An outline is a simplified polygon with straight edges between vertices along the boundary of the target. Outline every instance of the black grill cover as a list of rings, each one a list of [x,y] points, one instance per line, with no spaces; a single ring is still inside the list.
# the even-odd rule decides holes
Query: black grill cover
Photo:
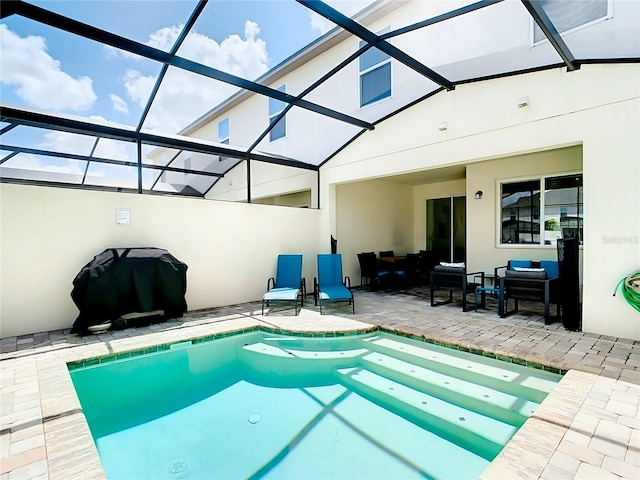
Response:
[[[107,249],[82,268],[73,281],[71,296],[80,312],[72,328],[71,333],[86,333],[88,327],[113,321],[125,314],[137,312],[144,313],[162,309],[166,318],[181,317],[187,310],[185,298],[187,265],[177,259],[164,249],[149,247],[135,248]]]

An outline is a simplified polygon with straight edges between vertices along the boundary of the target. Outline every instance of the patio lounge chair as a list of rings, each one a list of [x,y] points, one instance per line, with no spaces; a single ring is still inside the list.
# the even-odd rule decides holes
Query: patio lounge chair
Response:
[[[352,306],[353,313],[355,313],[355,304],[353,294],[351,291],[351,284],[349,276],[343,277],[341,254],[318,254],[317,259],[318,277],[314,279],[314,294],[315,304],[320,303],[320,314],[322,314],[323,301],[338,301],[349,302]]]
[[[264,315],[265,304],[268,308],[270,302],[294,302],[294,309],[296,316],[298,313],[298,299],[300,299],[300,305],[304,306],[304,298],[306,288],[306,284],[305,280],[302,276],[302,255],[298,254],[282,254],[278,256],[276,278],[270,277],[267,282],[267,291],[264,295],[262,301],[262,315]]]

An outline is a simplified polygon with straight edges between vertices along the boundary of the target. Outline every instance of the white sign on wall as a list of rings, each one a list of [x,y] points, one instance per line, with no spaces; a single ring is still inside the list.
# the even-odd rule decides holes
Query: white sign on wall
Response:
[[[129,226],[130,224],[130,212],[129,208],[117,208],[116,211],[116,224],[122,226]]]

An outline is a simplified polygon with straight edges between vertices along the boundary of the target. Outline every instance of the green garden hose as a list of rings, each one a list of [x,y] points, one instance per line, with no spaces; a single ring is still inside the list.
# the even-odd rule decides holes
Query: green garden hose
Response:
[[[614,290],[613,297],[615,295],[622,284],[622,294],[626,301],[635,309],[640,312],[640,269],[622,278]]]

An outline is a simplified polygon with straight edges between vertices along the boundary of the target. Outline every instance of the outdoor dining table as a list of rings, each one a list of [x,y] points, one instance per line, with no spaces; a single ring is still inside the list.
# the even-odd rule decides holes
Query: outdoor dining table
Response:
[[[378,261],[379,269],[383,269],[389,271],[395,277],[399,276],[403,274],[404,264],[407,256],[399,255],[394,256],[384,257],[378,257]],[[393,283],[397,283],[399,279],[395,279]]]
[[[393,263],[402,262],[406,260],[406,256],[391,256],[387,257],[378,257],[378,261],[382,263]]]

